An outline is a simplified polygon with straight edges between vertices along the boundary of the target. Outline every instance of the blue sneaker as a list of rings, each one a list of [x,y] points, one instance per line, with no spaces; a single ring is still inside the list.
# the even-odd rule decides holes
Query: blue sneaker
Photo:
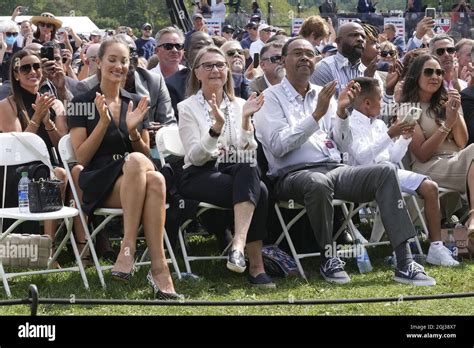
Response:
[[[424,267],[413,261],[402,270],[395,268],[395,275],[394,280],[400,283],[418,286],[431,286],[436,285],[435,279],[427,275],[423,268]]]
[[[263,288],[276,288],[276,284],[272,281],[271,277],[265,273],[260,273],[256,277],[252,277],[249,273],[248,278],[248,280],[251,285],[256,287]]]
[[[337,257],[333,257],[326,260],[326,262],[320,266],[320,272],[324,279],[329,282],[334,283],[341,284],[345,284],[350,282],[350,278],[348,274],[344,271],[344,267],[345,263]]]

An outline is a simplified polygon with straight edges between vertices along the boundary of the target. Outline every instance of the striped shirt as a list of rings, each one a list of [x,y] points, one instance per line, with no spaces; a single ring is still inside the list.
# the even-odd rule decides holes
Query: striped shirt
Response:
[[[338,99],[340,93],[347,85],[351,80],[357,77],[363,77],[366,67],[360,60],[356,64],[351,65],[348,59],[339,52],[335,55],[327,57],[322,60],[315,66],[315,70],[312,75],[310,81],[313,84],[324,86],[334,80],[338,81],[335,97]],[[393,96],[389,96],[384,92],[382,98],[383,103],[387,104],[393,101]],[[377,72],[376,72],[373,77],[378,80],[381,90],[384,91],[384,83]]]

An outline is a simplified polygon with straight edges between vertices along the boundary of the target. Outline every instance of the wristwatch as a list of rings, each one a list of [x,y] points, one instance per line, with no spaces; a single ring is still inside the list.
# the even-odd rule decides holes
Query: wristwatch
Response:
[[[209,130],[209,135],[213,138],[217,138],[222,134],[220,133],[219,133],[213,130],[212,126]]]

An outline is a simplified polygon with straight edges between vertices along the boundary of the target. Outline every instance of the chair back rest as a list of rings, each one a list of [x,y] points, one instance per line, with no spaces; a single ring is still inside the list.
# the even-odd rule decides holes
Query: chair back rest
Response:
[[[11,133],[0,133],[0,166],[10,166],[24,164],[35,161],[41,160],[38,156],[29,149],[18,139],[15,137],[19,137],[27,142],[39,152],[43,156],[45,156],[49,159],[49,154],[45,143],[38,135],[28,132],[14,132],[15,136]],[[49,162],[49,166],[51,166],[50,160]]]
[[[67,164],[74,162],[76,162],[76,158],[72,144],[70,134],[67,134],[61,138],[59,142],[58,149],[62,160]]]
[[[178,126],[174,125],[163,127],[157,132],[155,137],[157,149],[159,153],[161,164],[164,165],[164,158],[169,155],[173,155],[181,157],[185,157],[185,151],[180,138]]]

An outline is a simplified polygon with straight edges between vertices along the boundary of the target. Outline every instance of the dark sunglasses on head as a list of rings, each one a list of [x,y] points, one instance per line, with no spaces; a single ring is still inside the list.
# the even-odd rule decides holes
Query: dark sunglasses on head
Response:
[[[143,29],[146,31],[149,31],[153,29],[151,27],[147,27]]]
[[[381,56],[383,57],[387,57],[389,54],[392,58],[393,57],[395,56],[397,52],[392,50],[390,51],[381,51]]]
[[[233,56],[236,54],[243,55],[244,52],[243,49],[231,49],[226,52],[227,55],[232,57]]]
[[[423,71],[423,74],[427,77],[431,77],[435,72],[438,77],[440,76],[443,76],[445,73],[446,72],[442,69],[425,68]]]
[[[34,63],[32,64],[28,64],[22,65],[19,67],[19,71],[24,74],[28,74],[31,70],[31,69],[35,69],[33,70],[37,71],[41,68],[41,64],[39,63]]]
[[[280,63],[282,58],[282,56],[280,55],[274,55],[276,56],[272,56],[267,58],[260,59],[263,61],[269,60],[272,63]]]
[[[448,52],[448,54],[454,54],[455,52],[455,47],[448,47],[446,48],[440,48],[436,49],[436,53],[439,57],[440,56],[444,55],[445,52]]]
[[[172,50],[174,48],[179,51],[184,49],[184,45],[183,44],[175,43],[177,44],[169,43],[166,43],[158,45],[158,47],[162,47],[167,50]]]
[[[14,36],[14,37],[18,36],[18,33],[16,32],[6,32],[6,36]]]
[[[225,30],[224,33],[228,34],[232,34],[235,32],[231,30]]]
[[[49,23],[40,22],[37,24],[41,27],[53,28],[54,26],[53,24]]]

